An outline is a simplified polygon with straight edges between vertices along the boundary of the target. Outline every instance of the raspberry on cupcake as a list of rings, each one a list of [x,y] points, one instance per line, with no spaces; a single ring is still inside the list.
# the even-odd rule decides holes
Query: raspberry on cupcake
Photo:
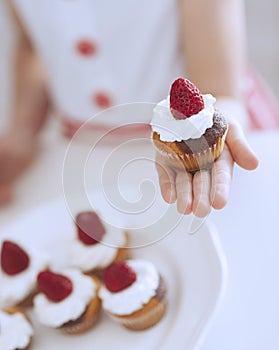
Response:
[[[209,94],[202,95],[194,84],[188,80],[183,78],[178,78],[172,84],[169,98],[160,102],[154,109],[154,114],[151,123],[153,132],[152,136],[154,144],[160,154],[162,154],[169,164],[176,168],[185,169],[191,172],[210,167],[213,163],[220,155],[223,149],[228,126],[224,116],[218,111],[214,109],[215,98]]]
[[[0,307],[4,308],[16,306],[31,306],[33,297],[36,291],[36,278],[39,271],[45,268],[47,264],[47,260],[45,255],[34,250],[28,247],[10,240],[3,240],[1,247],[1,253],[0,262],[1,266],[0,273]]]
[[[18,308],[9,308],[11,309],[0,310],[0,349],[5,350],[16,350],[20,349],[25,350],[29,349],[32,339],[34,332],[32,325],[26,313],[22,309]]]
[[[84,272],[91,273],[91,272],[96,273],[104,268],[114,261],[123,260],[129,258],[129,250],[127,247],[129,243],[128,233],[119,228],[113,227],[104,223],[96,212],[92,211],[86,211],[78,214],[75,221],[76,231],[76,236],[70,246],[69,257],[69,262],[70,266],[76,267]]]
[[[100,289],[100,295],[103,307],[110,317],[125,327],[132,330],[143,330],[151,327],[158,323],[164,315],[167,307],[166,296],[166,287],[163,279],[153,264],[145,260],[130,260],[113,263],[104,270],[103,277],[104,286]]]
[[[96,277],[83,275],[80,271],[73,269],[66,269],[61,271],[43,270],[38,276],[37,280],[39,293],[34,299],[34,310],[37,318],[40,323],[46,326],[59,329],[68,334],[78,334],[83,333],[92,328],[96,323],[98,319],[101,306],[101,302],[99,298],[98,293],[100,286],[100,282]]]

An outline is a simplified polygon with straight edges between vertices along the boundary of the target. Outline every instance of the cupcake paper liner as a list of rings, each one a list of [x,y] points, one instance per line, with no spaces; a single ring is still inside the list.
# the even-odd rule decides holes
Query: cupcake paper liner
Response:
[[[161,320],[165,313],[167,307],[166,302],[162,301],[158,301],[156,298],[152,298],[143,308],[136,312],[130,315],[126,316],[118,316],[114,314],[110,314],[110,317],[125,327],[131,330],[144,330],[149,328],[155,325]]]
[[[89,304],[86,309],[84,313],[76,320],[68,322],[59,328],[59,329],[68,334],[71,335],[81,334],[87,331],[93,327],[97,322],[98,321],[101,308],[101,301],[99,297],[98,296],[98,292],[100,288],[101,284],[99,280],[95,277],[89,276],[95,281],[93,282],[97,284],[97,296],[94,297]]]
[[[128,315],[118,315],[110,313],[109,312],[109,316],[114,320],[118,322],[123,326],[131,330],[138,331],[147,329],[155,325],[161,320],[165,313],[167,306],[166,296],[167,290],[166,285],[164,279],[160,275],[160,281],[155,296],[150,299],[148,303],[143,306],[142,308]]]
[[[177,154],[172,148],[168,146],[162,141],[159,142],[155,140],[154,141],[156,148],[164,157],[169,165],[175,168],[192,172],[211,167],[216,159],[219,157],[222,152],[224,147],[227,130],[222,136],[217,139],[215,144],[210,147],[202,152]]]

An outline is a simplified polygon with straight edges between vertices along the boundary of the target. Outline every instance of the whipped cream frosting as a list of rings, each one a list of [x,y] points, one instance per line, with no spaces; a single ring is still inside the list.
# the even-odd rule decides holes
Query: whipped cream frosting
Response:
[[[48,257],[44,253],[33,250],[24,246],[25,245],[20,244],[30,257],[30,263],[27,269],[15,275],[8,275],[1,270],[0,271],[0,307],[8,307],[15,306],[27,297],[35,290],[36,284],[37,274],[42,270],[46,268],[48,263]]]
[[[73,292],[66,298],[59,302],[52,302],[42,293],[38,294],[34,299],[34,311],[37,318],[41,323],[47,326],[57,328],[70,321],[78,319],[86,309],[89,303],[96,295],[96,286],[92,278],[86,276],[79,271],[74,269],[66,269],[62,271],[57,271],[57,273],[64,275],[72,280],[73,286]]]
[[[128,315],[142,308],[150,299],[156,295],[156,291],[159,285],[160,280],[160,276],[157,270],[154,265],[150,262],[143,260],[137,259],[139,260],[128,260],[127,263],[135,272],[137,277],[136,281],[129,287],[119,292],[114,293],[109,291],[104,285],[100,290],[99,295],[102,300],[104,309],[111,313],[118,315]]]
[[[109,265],[115,258],[118,252],[118,248],[125,246],[126,242],[126,236],[125,232],[121,229],[116,227],[108,227],[106,224],[106,232],[101,242],[99,242],[93,245],[86,245],[80,242],[76,237],[70,246],[69,253],[69,259],[68,259],[70,266],[76,267],[86,272],[96,268],[103,268]]]
[[[23,349],[28,346],[33,335],[33,329],[31,325],[21,313],[9,314],[0,310],[0,349],[7,350]]]
[[[168,98],[158,103],[155,107],[153,111],[153,117],[151,121],[152,130],[160,135],[160,139],[163,141],[170,142],[186,140],[199,138],[205,133],[206,129],[212,127],[213,123],[214,108],[213,105],[216,100],[211,94],[202,95],[204,102],[204,109],[198,113],[188,118],[181,120],[176,120],[173,116],[170,109],[170,99],[168,95]]]

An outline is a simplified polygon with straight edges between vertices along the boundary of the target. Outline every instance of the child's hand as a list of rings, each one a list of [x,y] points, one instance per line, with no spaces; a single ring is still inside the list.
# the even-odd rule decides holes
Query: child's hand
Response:
[[[241,167],[247,170],[254,170],[258,165],[258,161],[255,155],[249,146],[240,125],[235,122],[230,122],[225,147],[220,157],[215,162],[211,172],[206,170],[198,171],[193,175],[185,171],[179,171],[165,164],[162,156],[157,153],[157,160],[156,164],[162,196],[167,203],[172,203],[177,202],[177,207],[178,211],[184,214],[189,214],[192,212],[198,217],[206,217],[210,212],[212,206],[215,209],[222,209],[226,204],[228,200],[231,181],[232,177],[234,161]]]
[[[4,204],[8,202],[12,199],[13,187],[14,182],[18,175],[22,173],[32,160],[36,152],[37,144],[35,136],[28,133],[24,130],[11,132],[0,139],[0,205]]]

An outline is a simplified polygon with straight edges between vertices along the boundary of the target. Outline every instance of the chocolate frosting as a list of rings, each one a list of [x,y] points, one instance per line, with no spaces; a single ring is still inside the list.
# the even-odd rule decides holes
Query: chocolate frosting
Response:
[[[213,118],[213,123],[212,127],[207,129],[206,131],[200,138],[184,140],[179,142],[177,141],[175,142],[177,147],[184,153],[190,154],[195,153],[202,152],[206,150],[216,143],[219,138],[223,136],[227,128],[227,124],[225,119],[223,115],[219,111],[215,111]]]

